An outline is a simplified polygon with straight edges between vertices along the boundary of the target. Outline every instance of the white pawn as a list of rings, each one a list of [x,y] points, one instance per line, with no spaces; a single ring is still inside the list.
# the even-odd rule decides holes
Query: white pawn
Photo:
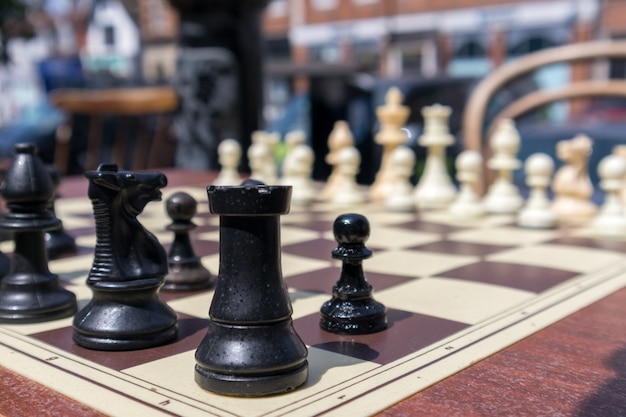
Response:
[[[530,195],[525,205],[520,212],[518,216],[518,225],[522,227],[542,229],[554,228],[557,224],[557,218],[556,213],[552,210],[550,202],[547,195],[547,190],[550,184],[552,174],[554,170],[554,163],[552,159],[549,155],[542,153],[537,153],[530,156],[527,160],[525,164],[526,183],[530,188]]]
[[[481,179],[483,160],[482,155],[477,151],[467,150],[460,153],[456,159],[455,164],[457,172],[456,177],[460,185],[460,190],[454,202],[450,205],[449,212],[453,217],[463,220],[470,220],[482,217],[485,213],[484,207],[476,190],[477,185]]]
[[[242,149],[238,141],[231,139],[224,139],[218,146],[218,157],[221,168],[219,173],[212,185],[225,186],[237,185],[241,183],[242,179],[237,169],[241,158]]]
[[[267,184],[276,184],[278,177],[278,168],[274,156],[275,149],[280,139],[280,134],[260,130],[252,132],[251,136],[252,144],[248,150],[248,156],[249,160],[256,158],[256,163],[254,169],[250,162],[252,173],[263,178],[254,178],[251,174],[251,178],[260,180]],[[260,149],[265,147],[265,151]]]
[[[398,146],[389,154],[389,169],[391,173],[391,190],[388,198],[385,202],[385,209],[392,211],[411,211],[415,210],[415,201],[413,195],[413,187],[410,180],[415,168],[415,156],[412,150],[404,146]]]
[[[598,167],[598,173],[601,180],[599,185],[602,190],[606,192],[605,200],[598,214],[593,220],[591,224],[591,228],[594,232],[602,235],[617,236],[621,236],[626,235],[626,216],[624,212],[624,207],[620,197],[620,193],[624,185],[624,177],[626,174],[626,161],[622,158],[616,155],[610,155],[602,159]]]
[[[274,159],[270,149],[262,143],[253,143],[248,150],[249,165],[251,170],[250,178],[256,180],[260,181],[268,185],[276,184],[277,180],[275,170],[273,169],[274,165]]]
[[[336,191],[331,200],[334,205],[341,206],[349,206],[365,202],[365,195],[359,187],[356,181],[356,177],[359,171],[361,161],[361,157],[358,150],[355,147],[352,146],[341,149],[336,155],[336,163],[337,185]]]
[[[518,189],[513,183],[512,178],[513,171],[521,167],[521,163],[516,157],[520,144],[520,138],[512,119],[504,119],[498,125],[491,139],[490,146],[494,156],[488,160],[488,167],[496,172],[496,178],[491,186],[488,190],[484,200],[485,209],[487,213],[498,214],[511,214],[517,212],[521,207],[523,202]]]
[[[447,171],[445,160],[445,149],[454,143],[454,138],[449,132],[447,124],[451,111],[450,107],[435,104],[435,105],[423,108],[422,113],[424,117],[424,132],[418,141],[419,145],[427,148],[427,156],[424,171],[415,189],[414,198],[419,209],[439,209],[446,208],[455,198],[456,190]]]
[[[626,145],[617,145],[612,149],[612,153],[626,160]],[[626,205],[626,179],[625,177],[624,185],[625,185],[621,192],[621,199],[623,204]]]
[[[328,137],[328,144],[329,152],[325,158],[326,163],[332,167],[331,173],[328,178],[326,184],[318,198],[323,201],[330,201],[337,192],[338,183],[341,181],[341,176],[338,172],[338,155],[341,150],[348,147],[354,147],[354,138],[347,122],[342,120],[340,120],[335,122],[334,126]]]
[[[296,131],[287,133],[285,140],[289,149],[283,163],[283,177],[280,182],[284,185],[292,185],[292,203],[298,205],[304,205],[310,203],[315,199],[317,191],[311,179],[314,160],[314,153],[312,149],[304,143],[306,139],[304,132],[300,131]]]

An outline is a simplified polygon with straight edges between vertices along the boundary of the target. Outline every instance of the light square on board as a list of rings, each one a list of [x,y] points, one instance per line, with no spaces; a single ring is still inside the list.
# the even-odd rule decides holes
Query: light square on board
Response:
[[[465,281],[440,277],[425,277],[380,291],[376,291],[376,299],[387,306],[464,323],[474,324],[491,317],[525,301],[536,295],[535,293],[518,289],[476,282]]]
[[[64,328],[71,327],[73,319],[73,316],[55,320],[38,323],[17,324],[3,325],[9,329],[23,335],[30,335]]]
[[[195,383],[193,372],[195,364],[194,351],[183,352],[169,357],[165,357],[151,362],[125,369],[122,372],[140,379],[154,386],[157,390],[162,389],[184,394],[185,397],[195,400],[201,408],[208,410],[213,406],[219,404],[219,408],[228,410],[232,415],[249,416],[260,416],[309,398],[317,394],[322,394],[326,391],[332,391],[338,380],[344,380],[357,377],[378,367],[378,364],[330,351],[309,347],[308,357],[309,367],[309,376],[304,385],[286,395],[279,395],[251,398],[219,395],[203,389]],[[171,373],[164,377],[162,369],[177,369],[181,372]]]
[[[172,308],[178,312],[184,313],[192,316],[204,318],[208,318],[208,311],[213,297],[214,291],[207,291],[168,301],[167,304]]]
[[[282,245],[287,245],[305,242],[316,239],[320,237],[320,233],[318,232],[308,230],[301,228],[285,226],[284,224],[281,228],[280,237]]]
[[[363,262],[365,272],[377,272],[382,274],[386,273],[398,275],[403,275],[412,274],[413,277],[434,275],[442,272],[478,261],[479,258],[475,256],[451,255],[440,253],[425,252],[414,250],[393,250],[376,254]]]
[[[460,219],[456,219],[450,215],[447,211],[443,210],[444,211],[433,211],[420,213],[420,218],[423,220],[461,227],[468,227],[480,229],[506,225],[515,223],[517,217],[510,215],[491,215],[476,219],[468,220]]]
[[[546,244],[534,246],[516,248],[486,257],[489,261],[493,261],[513,263],[546,267],[559,269],[581,273],[590,273],[624,259],[623,255],[615,252],[591,248],[573,247],[561,245]]]
[[[532,245],[552,239],[558,236],[558,232],[553,230],[544,230],[524,229],[516,227],[496,227],[498,228],[475,229],[461,231],[449,234],[448,239],[450,240],[497,245],[495,244],[517,246],[528,245]]]
[[[440,239],[439,234],[434,233],[406,230],[406,229],[390,227],[380,227],[371,229],[370,237],[365,243],[366,247],[381,249],[395,249],[406,248],[422,244],[434,242]],[[334,239],[333,231],[330,231],[324,234],[324,238],[329,239]]]

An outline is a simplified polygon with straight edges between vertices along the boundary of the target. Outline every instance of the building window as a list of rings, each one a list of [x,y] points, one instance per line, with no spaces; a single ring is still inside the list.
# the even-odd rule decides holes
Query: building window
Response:
[[[422,74],[422,51],[421,44],[416,43],[411,45],[405,45],[402,49],[402,74],[413,75]]]
[[[115,30],[114,26],[110,25],[108,25],[104,27],[104,39],[105,45],[110,46],[115,45]]]
[[[353,61],[359,70],[365,72],[376,73],[379,71],[380,63],[380,51],[377,42],[373,41],[369,42],[357,42],[352,45],[352,51]]]
[[[487,52],[484,46],[479,43],[479,42],[474,40],[470,40],[462,45],[455,53],[455,57],[460,58],[476,58],[483,57],[487,56]]]
[[[309,52],[310,60],[313,62],[334,63],[338,63],[340,59],[340,50],[338,45],[330,44],[326,45],[322,45],[314,46],[310,47]]]
[[[272,17],[282,17],[286,16],[288,11],[288,7],[287,0],[272,0],[267,7],[268,14]]]
[[[320,11],[335,10],[338,6],[338,0],[312,0],[312,4],[314,9]]]
[[[547,48],[556,46],[556,44],[551,40],[545,37],[539,36],[530,36],[513,47],[509,51],[509,56],[518,56],[537,51]]]
[[[614,58],[609,60],[609,79],[626,79],[626,59],[622,58]],[[626,39],[626,35],[618,35],[613,37],[614,40],[624,41]]]
[[[272,60],[281,60],[286,61],[290,60],[291,56],[291,51],[289,42],[287,38],[277,38],[275,39],[267,39],[265,43],[265,51],[268,58]]]

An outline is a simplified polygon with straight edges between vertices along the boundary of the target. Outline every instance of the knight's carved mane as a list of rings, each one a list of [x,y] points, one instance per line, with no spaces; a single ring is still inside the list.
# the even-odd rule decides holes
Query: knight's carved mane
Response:
[[[163,277],[167,272],[167,257],[165,251],[154,235],[145,229],[136,217],[146,204],[141,199],[147,200],[146,190],[158,190],[158,185],[152,184],[151,177],[139,176],[128,182],[128,173],[110,171],[90,176],[89,193],[93,208],[96,230],[96,244],[94,260],[89,276],[90,281],[121,281]]]

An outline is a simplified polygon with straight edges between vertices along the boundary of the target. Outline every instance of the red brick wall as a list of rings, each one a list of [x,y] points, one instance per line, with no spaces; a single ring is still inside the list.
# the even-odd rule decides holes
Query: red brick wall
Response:
[[[278,17],[273,17],[266,13],[263,17],[263,27],[265,34],[270,36],[275,35],[282,35],[287,33],[289,29],[289,21],[288,14],[284,16]]]
[[[434,1],[430,0],[396,0],[396,9],[398,14],[448,10],[464,8],[470,8],[512,3],[524,3],[519,0],[438,0]],[[552,0],[533,0],[536,2],[548,2]]]
[[[395,3],[399,0],[378,0],[374,2],[363,4],[358,4],[351,0],[337,0],[337,7],[330,10],[320,10],[314,7],[313,0],[305,0],[305,13],[307,23],[321,23],[335,21],[359,19],[369,18],[383,16],[394,13],[395,9]]]
[[[610,35],[626,35],[626,0],[611,0],[606,2],[601,12],[600,26],[601,26],[605,34]]]

